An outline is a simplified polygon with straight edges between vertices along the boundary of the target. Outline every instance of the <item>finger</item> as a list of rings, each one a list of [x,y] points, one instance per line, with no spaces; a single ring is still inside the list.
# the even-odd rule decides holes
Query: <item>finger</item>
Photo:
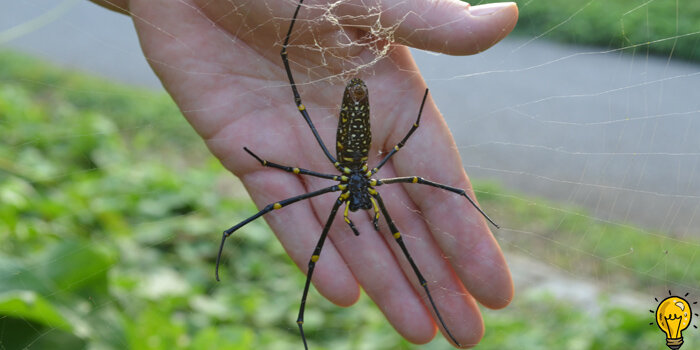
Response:
[[[312,252],[317,243],[325,222],[321,223],[312,211],[309,201],[302,201],[272,212],[264,217],[292,259],[302,271],[306,272]],[[344,306],[348,306],[354,303],[359,297],[359,287],[352,274],[334,246],[331,242],[325,242],[320,259],[314,271],[312,281],[319,292],[334,303]],[[258,207],[263,207],[268,204],[277,202],[282,199],[309,192],[295,176],[287,174],[275,169],[248,173],[241,178],[251,196]],[[331,206],[327,206],[323,216],[328,217]],[[334,199],[337,194],[332,194],[323,195]]]
[[[511,32],[517,22],[518,14],[517,4],[513,2],[496,3],[474,6],[458,0],[442,0],[428,1],[424,0],[376,1],[376,6],[367,6],[367,0],[357,0],[349,3],[338,11],[349,16],[341,18],[345,24],[356,26],[367,31],[371,30],[374,35],[382,36],[382,31],[389,31],[397,42],[420,49],[455,55],[464,55],[478,53],[491,47]],[[378,22],[382,27],[377,28]]]
[[[325,297],[333,298],[326,291],[329,284],[339,284],[330,286],[338,293],[347,287],[342,282],[345,276],[336,269],[335,252],[340,252],[342,266],[348,268],[363,287],[368,295],[378,306],[388,320],[403,337],[414,343],[425,343],[434,337],[436,328],[422,300],[414,290],[379,233],[377,233],[364,212],[349,213],[362,235],[356,237],[342,218],[344,207],[342,207],[331,228],[329,239],[324,246],[316,267],[312,281]],[[300,268],[304,271],[325,222],[319,222],[318,218],[328,217],[328,212],[337,197],[337,193],[316,197],[307,202],[299,202],[267,215],[267,220],[280,239],[290,255]],[[259,208],[286,196],[328,186],[333,181],[311,178],[302,178],[305,189],[293,189],[274,176],[276,174],[262,171],[244,171],[243,179],[253,198],[264,198],[257,202]],[[296,210],[311,203],[314,208],[313,219],[299,215]],[[344,298],[352,302],[356,301],[356,287],[348,291]],[[310,233],[311,238],[297,239],[293,237]],[[334,302],[344,305],[348,305],[336,296]],[[246,169],[250,167],[243,162],[239,161],[239,167]],[[310,220],[316,220],[312,228],[305,224]],[[292,156],[282,154],[282,159],[288,159]],[[263,188],[258,194],[257,187]],[[296,232],[297,226],[302,232]],[[294,235],[291,239],[288,234]]]
[[[356,237],[343,218],[344,205],[339,212],[330,234],[330,239],[340,253],[348,267],[367,294],[376,304],[398,333],[408,340],[414,343],[426,343],[434,337],[436,328],[432,321],[429,313],[405,276],[391,251],[381,236],[388,235],[387,231],[377,232],[371,223],[366,212],[362,211],[354,212],[349,212],[349,216],[356,226],[360,234]],[[322,213],[328,209],[336,198],[320,197],[312,201],[315,212]],[[317,264],[323,264],[323,254]],[[314,188],[323,186],[314,183]]]
[[[434,301],[437,309],[450,332],[463,346],[477,344],[483,335],[484,328],[480,312],[473,298],[465,289],[449,262],[452,257],[448,253],[447,260],[443,257],[442,248],[437,244],[436,240],[430,232],[424,216],[400,184],[377,187],[383,198],[387,209],[399,230],[411,257],[427,282],[427,286]],[[407,259],[393,237],[385,235],[394,254],[401,263],[404,272],[410,279],[414,287],[423,298],[423,302],[429,310],[434,312],[426,295]],[[396,176],[390,164],[382,170],[382,175],[391,177]],[[433,312],[433,321],[439,325],[439,320]],[[435,233],[435,235],[449,235],[450,233]],[[442,330],[444,336],[449,339],[447,332]]]
[[[512,298],[513,289],[511,277],[500,249],[482,216],[465,198],[450,192],[418,184],[406,184],[402,185],[424,215],[437,242],[446,255],[450,257],[450,262],[468,290],[476,299],[487,307],[498,308],[506,306]],[[393,166],[399,176],[421,176],[427,179],[455,187],[464,188],[472,199],[476,200],[465,172],[454,141],[447,127],[429,96],[421,121],[420,126],[402,150],[392,158]],[[403,97],[404,101],[416,100],[416,114],[423,91],[424,83],[417,77],[413,76],[415,90]],[[405,128],[394,127],[394,134],[389,137],[390,142],[398,142],[410,127],[410,121],[413,116],[399,118],[396,120],[407,120]],[[398,59],[393,62],[401,62],[403,71],[416,71],[412,61]],[[483,208],[487,213],[489,208]]]

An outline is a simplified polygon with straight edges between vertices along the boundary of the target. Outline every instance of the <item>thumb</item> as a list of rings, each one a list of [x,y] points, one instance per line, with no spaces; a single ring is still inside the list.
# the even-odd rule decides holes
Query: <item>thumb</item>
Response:
[[[366,0],[359,0],[362,4],[352,5],[344,7],[352,19],[343,24],[357,25],[374,30],[377,26],[394,29],[394,40],[399,43],[416,48],[453,55],[466,55],[478,53],[491,47],[510,33],[516,24],[518,16],[517,4],[513,2],[494,3],[474,6],[458,0],[375,0],[377,6],[367,6]]]

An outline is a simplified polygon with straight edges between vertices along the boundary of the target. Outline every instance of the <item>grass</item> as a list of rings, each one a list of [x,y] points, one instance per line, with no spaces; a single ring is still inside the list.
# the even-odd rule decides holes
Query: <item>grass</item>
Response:
[[[294,320],[304,279],[262,221],[247,226],[227,245],[223,283],[214,282],[213,269],[221,225],[239,221],[256,210],[238,184],[211,156],[166,95],[117,85],[85,75],[65,72],[21,55],[0,52],[0,241],[0,343],[3,348],[120,349],[284,349],[301,347]],[[555,203],[511,193],[495,184],[479,183],[479,200],[506,228],[496,233],[505,248],[520,254],[525,253],[583,279],[603,280],[608,286],[648,290],[653,296],[672,281],[699,281],[700,269],[693,265],[699,243],[676,240],[629,226],[597,221],[578,208],[562,208]],[[651,320],[646,310],[628,310],[601,300],[594,314],[546,294],[523,293],[504,311],[484,311],[488,331],[479,349],[585,349],[662,348],[661,332],[647,324]],[[306,317],[308,336],[314,349],[409,349],[420,348],[401,340],[367,297],[347,310],[334,306],[312,291]],[[446,341],[438,339],[420,349],[447,349]],[[700,341],[696,336],[686,339],[688,349]]]
[[[531,37],[535,36],[572,44],[600,46],[609,49],[627,48],[624,51],[640,55],[652,54],[667,58],[672,57],[693,61],[700,61],[700,30],[697,20],[700,16],[700,2],[694,1],[660,0],[651,1],[645,0],[552,0],[548,1],[536,0],[516,0],[520,10],[520,18],[515,30],[516,34]]]
[[[626,224],[604,221],[591,217],[581,208],[565,207],[541,198],[531,198],[512,192],[508,193],[495,184],[480,183],[477,188],[484,193],[479,195],[479,201],[497,215],[505,228],[498,233],[504,245],[512,247],[522,254],[539,257],[546,256],[549,264],[573,274],[613,280],[616,286],[636,290],[643,290],[650,293],[671,287],[675,290],[698,289],[696,281],[700,281],[700,268],[693,267],[699,258],[700,242],[691,238],[677,238]]]

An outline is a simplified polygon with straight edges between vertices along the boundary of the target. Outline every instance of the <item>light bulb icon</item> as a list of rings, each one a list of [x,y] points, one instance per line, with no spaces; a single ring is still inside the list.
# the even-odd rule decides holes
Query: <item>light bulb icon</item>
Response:
[[[666,335],[666,344],[670,349],[677,350],[682,346],[683,342],[682,332],[691,324],[692,312],[689,303],[683,298],[676,296],[670,296],[660,302],[655,313],[656,317],[656,322],[658,326]]]

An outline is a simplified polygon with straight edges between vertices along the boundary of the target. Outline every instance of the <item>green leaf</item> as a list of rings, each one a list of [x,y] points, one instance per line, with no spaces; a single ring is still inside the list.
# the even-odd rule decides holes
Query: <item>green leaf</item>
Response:
[[[17,290],[0,294],[0,314],[13,317],[30,320],[46,325],[53,328],[58,328],[67,331],[72,331],[72,325],[61,315],[60,311],[42,296],[31,290]]]
[[[96,244],[89,242],[84,243],[77,241],[64,241],[56,245],[46,254],[42,258],[40,264],[57,289],[66,292],[79,289],[84,286],[106,288],[107,282],[106,278],[107,272],[113,263],[113,259],[104,249],[100,249]]]
[[[13,292],[19,290],[32,290],[41,294],[48,294],[50,291],[50,286],[45,279],[41,277],[32,269],[27,268],[24,263],[16,259],[4,256],[0,256],[0,293]]]

